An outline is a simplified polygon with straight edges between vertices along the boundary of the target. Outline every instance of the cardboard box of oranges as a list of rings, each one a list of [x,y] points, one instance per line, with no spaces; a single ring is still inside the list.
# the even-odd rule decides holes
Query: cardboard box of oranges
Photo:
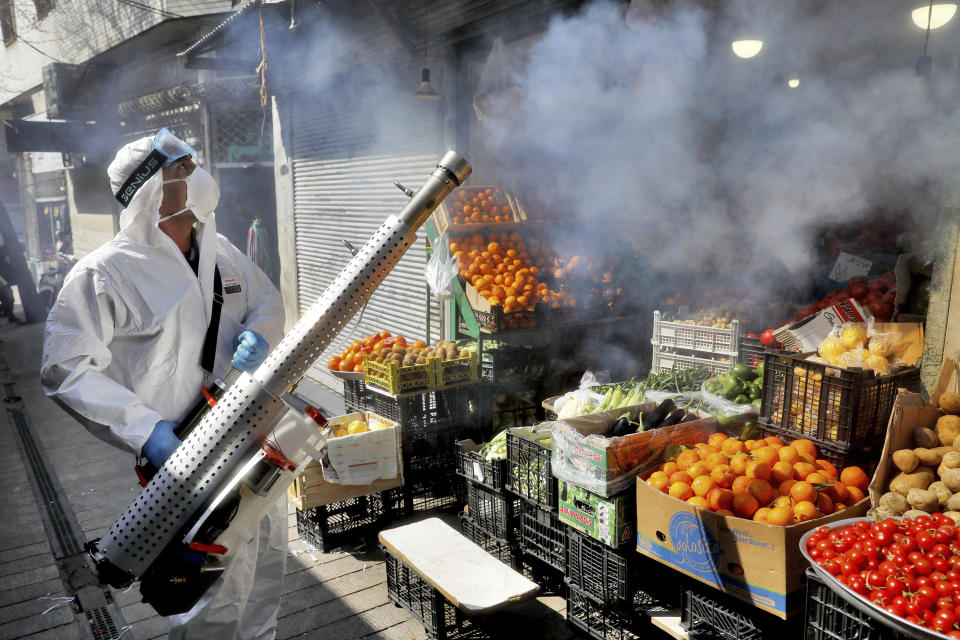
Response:
[[[837,470],[828,462],[818,459],[815,444],[806,439],[785,443],[775,436],[760,440],[740,441],[717,432],[706,441],[682,450],[674,462],[664,463],[637,479],[638,536],[637,551],[671,566],[688,575],[785,619],[803,607],[804,572],[808,565],[797,548],[804,532],[835,520],[865,516],[870,504],[865,492],[869,479],[859,468]]]

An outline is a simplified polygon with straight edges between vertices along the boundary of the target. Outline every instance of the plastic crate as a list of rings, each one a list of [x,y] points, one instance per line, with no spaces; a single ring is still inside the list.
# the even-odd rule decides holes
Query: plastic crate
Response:
[[[463,382],[476,382],[478,378],[478,363],[476,353],[472,351],[469,355],[454,359],[446,360],[439,358],[428,358],[428,362],[434,369],[434,386],[441,387]]]
[[[408,611],[423,624],[428,637],[443,640],[459,636],[466,630],[473,626],[467,617],[419,574],[382,546],[385,556],[385,568],[388,599]]]
[[[516,544],[493,537],[483,530],[468,514],[461,512],[459,516],[461,531],[465,537],[479,546],[488,553],[515,570],[521,569],[520,552]]]
[[[753,367],[761,363],[767,350],[758,338],[741,337],[738,350],[738,362]]]
[[[817,458],[828,461],[840,470],[848,466],[859,466],[867,473],[868,477],[872,477],[878,463],[878,457],[858,449],[848,450],[817,443]],[[762,424],[760,427],[761,437],[775,436],[780,437],[787,443],[798,437],[792,434],[786,434],[781,430],[765,428]]]
[[[463,419],[469,399],[467,394],[476,392],[472,385],[458,388],[439,391],[427,391],[399,397],[373,391],[368,392],[373,397],[374,413],[399,423],[404,431],[410,428],[430,426],[445,421],[459,422]]]
[[[569,625],[590,637],[600,640],[634,640],[646,635],[642,633],[642,625],[636,616],[628,615],[616,609],[598,603],[584,593],[570,585],[567,595],[566,619]]]
[[[705,585],[688,581],[684,583],[681,607],[681,626],[686,629],[691,639],[709,638],[716,640],[762,640],[772,638],[783,640],[800,640],[803,636],[803,625],[795,621],[781,619]]]
[[[561,573],[565,572],[567,561],[567,544],[570,528],[561,522],[557,514],[542,509],[523,500],[520,505],[519,532],[519,545],[524,554],[535,558]]]
[[[919,368],[909,367],[885,376],[875,376],[872,370],[844,369],[807,361],[799,356],[767,353],[764,358],[763,399],[760,420],[761,427],[785,439],[806,438],[835,450],[844,451],[858,450],[862,456],[882,445],[895,398],[900,387],[914,392],[919,389]]]
[[[363,380],[343,380],[345,407],[345,413],[352,413],[369,410],[373,408],[373,399],[371,394],[367,391]]]
[[[397,515],[399,488],[385,492],[372,494],[335,503],[302,510],[296,510],[297,529],[301,538],[325,554],[346,540],[375,533]]]
[[[494,490],[503,490],[507,474],[507,460],[487,460],[477,452],[465,450],[460,442],[456,442],[457,473],[471,483],[476,483]]]
[[[402,488],[403,502],[403,513],[407,515],[414,513],[441,510],[453,509],[462,503],[455,490],[457,477],[452,471],[436,470],[428,470],[405,477],[405,482]]]
[[[427,427],[418,427],[403,429],[402,434],[402,449],[404,473],[405,477],[421,471],[441,470],[452,472],[456,469],[456,435],[449,421],[445,421],[432,424]]]
[[[556,510],[558,493],[557,488],[557,480],[551,473],[551,449],[533,441],[518,436],[508,431],[507,436],[508,484],[506,489],[544,509]]]
[[[865,640],[901,640],[910,637],[888,627],[878,618],[871,617],[848,603],[831,589],[812,569],[807,569],[806,574],[807,583],[805,617],[805,625],[808,630],[805,640],[846,640],[850,639]]]
[[[655,346],[689,350],[706,353],[736,356],[738,352],[740,335],[740,323],[737,319],[732,321],[732,328],[728,329],[715,328],[677,322],[663,321],[660,311],[654,311],[653,335],[650,342]]]
[[[489,312],[471,308],[470,310],[473,314],[481,333],[492,334],[510,330],[535,328],[545,324],[544,318],[545,310],[543,303],[537,303],[532,311],[524,310],[504,312],[502,305],[493,305]],[[461,328],[467,328],[462,323]]]
[[[670,352],[660,347],[654,347],[653,352],[651,370],[655,373],[692,368],[703,366],[715,374],[720,375],[731,369],[735,363],[736,356],[727,356],[729,361],[718,360],[692,355],[687,355]]]
[[[549,362],[549,353],[547,347],[540,347],[501,345],[495,349],[483,351],[480,367],[480,379],[486,382],[504,385],[538,385],[545,379]]]
[[[638,587],[639,579],[638,572],[640,556],[631,549],[624,552],[619,552],[571,527],[567,531],[567,549],[566,580],[568,584],[601,604],[623,609],[631,607]]]
[[[407,366],[401,366],[394,362],[386,363],[377,362],[368,356],[364,363],[364,381],[367,386],[375,386],[393,394],[405,393],[418,390],[424,390],[438,386],[435,377],[435,366],[431,363],[415,364]]]
[[[494,537],[509,543],[517,540],[517,523],[519,504],[520,500],[506,493],[493,490],[472,482],[467,482],[467,489],[469,514],[474,523],[486,533]]]
[[[483,428],[494,434],[509,428],[534,425],[542,420],[543,408],[538,400],[539,396],[536,390],[530,389],[517,391],[497,385],[481,385],[479,399],[480,403],[479,408],[481,413],[475,416],[475,422]]]

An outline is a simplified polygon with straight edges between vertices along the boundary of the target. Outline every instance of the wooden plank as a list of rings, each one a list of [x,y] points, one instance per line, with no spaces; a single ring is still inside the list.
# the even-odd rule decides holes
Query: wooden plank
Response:
[[[469,615],[487,614],[517,602],[533,598],[540,587],[499,561],[438,518],[430,518],[422,521],[380,532],[379,539],[391,553],[418,573],[430,584],[437,589],[453,604]]]
[[[679,610],[674,610],[667,612],[648,613],[653,625],[678,640],[689,640],[689,635],[680,625],[681,616]]]

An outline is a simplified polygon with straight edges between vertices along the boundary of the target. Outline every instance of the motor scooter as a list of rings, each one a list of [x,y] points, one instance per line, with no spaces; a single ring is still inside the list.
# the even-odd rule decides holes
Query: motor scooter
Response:
[[[48,315],[55,301],[67,274],[78,261],[73,255],[61,253],[57,255],[56,265],[49,266],[41,273],[37,286],[37,291],[44,315]]]

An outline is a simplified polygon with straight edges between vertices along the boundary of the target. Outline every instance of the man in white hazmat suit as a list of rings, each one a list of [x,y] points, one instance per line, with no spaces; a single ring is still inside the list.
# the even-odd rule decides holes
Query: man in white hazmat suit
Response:
[[[96,436],[160,467],[180,442],[172,430],[198,400],[202,384],[214,377],[224,378],[231,368],[254,370],[265,358],[271,345],[281,340],[284,319],[280,295],[264,273],[223,236],[216,234],[214,213],[220,193],[214,178],[193,162],[193,149],[165,130],[122,147],[108,169],[112,193],[126,206],[120,217],[120,231],[113,239],[82,259],[69,273],[46,323],[41,377],[45,391]],[[170,617],[170,639],[261,639],[274,638],[286,556],[287,532],[287,502],[281,499],[243,548],[232,550],[224,573],[189,613]],[[222,305],[215,301],[215,292],[222,291]]]

